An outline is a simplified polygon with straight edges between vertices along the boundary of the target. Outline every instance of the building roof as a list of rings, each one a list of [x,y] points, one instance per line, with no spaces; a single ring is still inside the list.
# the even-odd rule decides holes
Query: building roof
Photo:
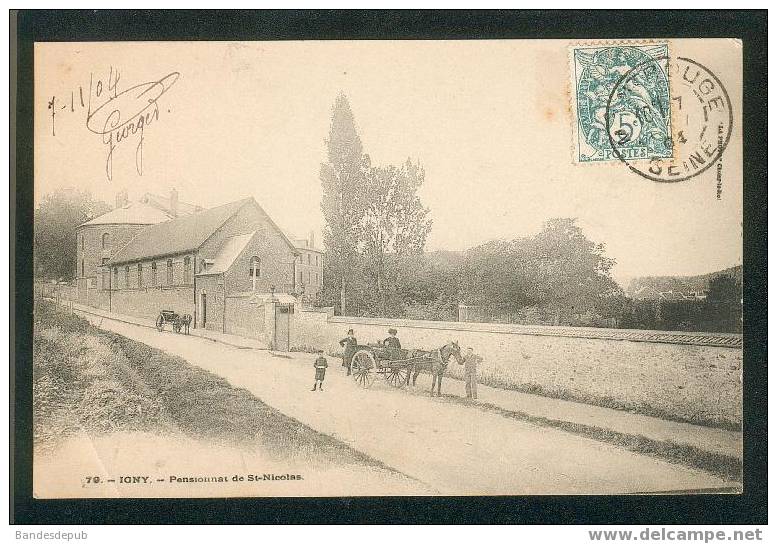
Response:
[[[167,197],[147,192],[141,198],[141,202],[170,214],[170,198],[168,195]],[[177,202],[177,212],[178,216],[189,215],[203,210],[203,207],[179,200]]]
[[[161,210],[148,204],[137,202],[132,202],[120,208],[117,208],[82,224],[78,227],[94,225],[123,224],[152,225],[170,220],[170,216]]]
[[[296,239],[290,238],[293,244],[296,249],[302,249],[306,250],[320,253],[324,253],[323,250],[310,245],[310,241],[306,239]]]
[[[249,197],[234,202],[160,223],[149,227],[141,232],[135,237],[110,260],[111,264],[143,260],[155,257],[184,253],[198,249],[206,240],[243,206],[254,200]]]
[[[217,252],[212,264],[205,270],[197,274],[200,276],[218,274],[224,273],[231,267],[235,260],[242,252],[256,233],[256,231],[250,233],[235,236],[225,239],[218,248]]]

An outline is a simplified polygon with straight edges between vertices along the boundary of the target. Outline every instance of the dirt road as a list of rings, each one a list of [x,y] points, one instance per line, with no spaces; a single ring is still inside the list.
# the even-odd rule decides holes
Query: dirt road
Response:
[[[702,472],[631,452],[572,434],[519,421],[470,406],[392,389],[380,377],[370,390],[361,389],[341,371],[339,361],[331,358],[323,392],[312,392],[314,356],[306,354],[291,354],[291,358],[277,357],[266,351],[235,348],[197,337],[178,335],[105,319],[89,317],[102,327],[185,359],[192,364],[222,376],[235,386],[247,389],[266,403],[314,428],[335,438],[446,495],[509,494],[615,494],[690,490],[729,487],[731,483]],[[418,382],[423,387],[429,386],[423,375]]]

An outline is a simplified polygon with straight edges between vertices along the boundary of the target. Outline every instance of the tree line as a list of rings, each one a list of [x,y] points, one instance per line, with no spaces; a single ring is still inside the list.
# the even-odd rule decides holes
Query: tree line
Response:
[[[616,261],[606,255],[604,245],[587,239],[574,218],[556,218],[546,221],[538,234],[509,240],[494,240],[462,252],[424,252],[424,245],[433,225],[428,210],[417,195],[426,175],[420,163],[409,160],[400,165],[376,166],[364,151],[347,98],[341,93],[335,100],[329,134],[325,140],[328,160],[321,165],[322,200],[321,207],[325,220],[324,237],[325,257],[324,287],[318,298],[319,305],[333,306],[339,315],[442,320],[457,320],[460,303],[472,308],[472,320],[524,323],[688,330],[741,330],[741,286],[730,276],[718,276],[710,286],[710,295],[706,301],[637,301],[628,297],[610,275]]]

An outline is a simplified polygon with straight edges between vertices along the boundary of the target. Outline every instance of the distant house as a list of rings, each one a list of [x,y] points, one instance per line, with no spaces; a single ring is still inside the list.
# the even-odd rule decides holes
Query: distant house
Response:
[[[687,296],[686,294],[686,299],[693,300],[705,300],[707,297],[707,291],[691,291]]]
[[[653,300],[670,301],[693,300],[706,300],[706,291],[691,291],[687,293],[674,290],[660,291],[650,286],[643,286],[635,291],[632,297],[636,300]]]
[[[678,301],[685,300],[685,296],[681,293],[672,291],[659,292],[659,299],[665,301]]]
[[[644,286],[635,291],[633,298],[637,300],[656,300],[661,298],[661,294],[657,290],[652,287],[648,286]]]
[[[295,291],[301,295],[304,300],[311,301],[315,300],[323,286],[323,250],[315,247],[315,238],[312,230],[307,239],[293,239],[292,241],[298,253],[296,265],[295,280]]]

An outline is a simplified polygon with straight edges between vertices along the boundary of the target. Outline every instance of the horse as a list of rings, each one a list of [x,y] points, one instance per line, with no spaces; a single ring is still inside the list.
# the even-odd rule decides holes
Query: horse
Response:
[[[185,314],[183,317],[184,320],[184,324],[185,334],[188,335],[190,334],[190,326],[193,320],[193,317],[189,314]]]
[[[430,393],[434,395],[435,385],[437,388],[437,396],[441,396],[441,388],[442,378],[447,367],[451,356],[455,358],[459,364],[463,364],[463,360],[460,347],[457,341],[453,341],[431,352],[416,352],[413,356],[419,356],[422,354],[430,355],[432,360],[430,370],[432,377],[432,385]],[[412,370],[412,385],[415,386],[417,378],[425,364],[414,364]],[[408,373],[407,384],[410,385],[410,373]]]

